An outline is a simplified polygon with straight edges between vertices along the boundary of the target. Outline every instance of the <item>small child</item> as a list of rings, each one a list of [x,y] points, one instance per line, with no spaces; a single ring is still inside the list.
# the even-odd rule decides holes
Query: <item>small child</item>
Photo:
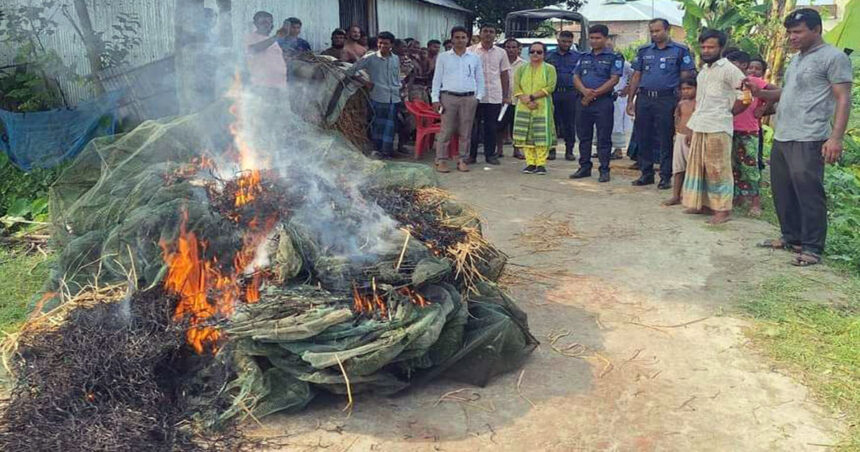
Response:
[[[735,114],[733,121],[732,154],[732,165],[734,180],[734,205],[740,206],[750,201],[749,216],[756,217],[761,215],[760,193],[761,173],[759,161],[760,120],[765,104],[760,98],[746,98],[746,109]],[[750,54],[739,50],[727,54],[726,58],[744,72],[748,72],[751,61]],[[748,76],[745,84],[755,84],[758,88],[763,89],[769,86],[767,82],[756,76]],[[745,92],[749,93],[748,88],[744,87]]]
[[[673,194],[671,198],[662,203],[666,206],[677,205],[681,203],[681,192],[684,180],[687,162],[690,154],[690,141],[692,137],[692,130],[686,126],[696,107],[696,100],[697,80],[692,77],[687,77],[681,80],[680,87],[681,98],[675,110],[675,126],[676,132],[674,143],[672,169],[673,167],[673,180],[672,184]]]

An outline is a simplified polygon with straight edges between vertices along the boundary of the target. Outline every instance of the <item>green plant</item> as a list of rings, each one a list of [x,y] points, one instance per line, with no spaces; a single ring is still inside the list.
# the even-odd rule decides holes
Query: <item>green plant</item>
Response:
[[[65,166],[48,169],[35,169],[29,172],[24,172],[15,167],[4,153],[0,153],[0,221],[7,230],[13,228],[23,220],[28,221],[48,221],[48,190]]]
[[[754,54],[764,54],[768,45],[767,33],[761,33],[767,26],[771,5],[770,0],[759,3],[755,0],[681,0],[685,11],[683,22],[687,41],[691,48],[698,54],[698,35],[703,27],[721,30],[729,35],[729,46],[733,46]]]

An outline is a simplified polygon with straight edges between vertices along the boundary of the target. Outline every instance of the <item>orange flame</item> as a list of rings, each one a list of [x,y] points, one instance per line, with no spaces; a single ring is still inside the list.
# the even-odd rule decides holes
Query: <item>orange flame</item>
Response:
[[[255,200],[258,194],[262,193],[261,175],[259,170],[250,170],[242,173],[239,177],[237,181],[238,188],[237,189],[235,199],[235,207],[240,207],[249,203]]]
[[[174,320],[181,320],[188,316],[191,326],[186,334],[187,343],[199,354],[203,352],[208,344],[212,345],[213,352],[217,350],[216,344],[221,335],[215,327],[205,324],[217,316],[228,317],[233,313],[235,306],[243,297],[245,302],[252,303],[259,301],[260,297],[259,288],[262,282],[261,275],[257,272],[243,291],[241,280],[241,275],[252,262],[256,249],[274,224],[274,219],[267,222],[265,231],[249,231],[244,238],[242,249],[236,254],[230,274],[225,274],[219,269],[217,257],[207,260],[202,257],[207,243],[199,239],[195,233],[187,230],[188,212],[183,212],[179,235],[173,248],[164,241],[160,242],[168,269],[164,285],[168,292],[179,296],[179,301],[174,312]]]

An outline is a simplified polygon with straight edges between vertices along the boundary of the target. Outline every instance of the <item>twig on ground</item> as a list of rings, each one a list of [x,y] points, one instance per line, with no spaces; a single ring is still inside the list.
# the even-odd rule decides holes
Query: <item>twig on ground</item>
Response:
[[[524,375],[525,370],[523,369],[520,374],[516,385],[516,390],[519,396],[524,400],[529,403],[532,407],[532,408],[536,408],[536,405],[527,397],[523,394],[521,390],[521,386]]]

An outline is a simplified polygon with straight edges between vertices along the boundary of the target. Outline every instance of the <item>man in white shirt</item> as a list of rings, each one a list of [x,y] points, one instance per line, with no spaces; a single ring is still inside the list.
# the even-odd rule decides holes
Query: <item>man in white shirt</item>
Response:
[[[497,157],[503,157],[503,149],[506,139],[512,136],[515,108],[517,100],[516,97],[512,97],[512,101],[499,124],[498,124],[496,153]],[[508,38],[504,43],[504,48],[508,58],[511,68],[509,79],[512,87],[515,72],[519,67],[527,62],[520,56],[521,48],[520,42],[513,38]],[[514,146],[513,156],[521,160],[525,159],[523,152]]]
[[[733,128],[733,115],[741,112],[747,107],[741,100],[741,88],[745,75],[733,64],[720,56],[728,38],[723,31],[705,29],[700,36],[699,41],[703,65],[697,77],[696,109],[686,124],[693,132],[682,194],[682,202],[689,214],[714,213],[707,223],[714,225],[730,220],[734,191],[734,182],[732,170],[731,151]]]
[[[485,96],[484,75],[480,57],[467,50],[469,35],[465,27],[456,26],[451,29],[452,50],[439,54],[432,83],[431,94],[434,109],[442,114],[441,130],[436,141],[436,170],[443,173],[451,172],[448,166],[448,147],[452,136],[459,135],[459,158],[456,169],[463,172],[470,171],[465,161],[470,140],[475,113],[479,102]]]
[[[505,50],[495,45],[496,29],[491,25],[483,25],[480,30],[480,43],[468,49],[481,58],[484,75],[486,94],[477,107],[475,120],[472,133],[470,155],[467,163],[476,163],[479,142],[483,139],[485,160],[489,164],[497,165],[501,163],[495,154],[498,119],[503,104],[510,104],[510,94],[511,66]]]

